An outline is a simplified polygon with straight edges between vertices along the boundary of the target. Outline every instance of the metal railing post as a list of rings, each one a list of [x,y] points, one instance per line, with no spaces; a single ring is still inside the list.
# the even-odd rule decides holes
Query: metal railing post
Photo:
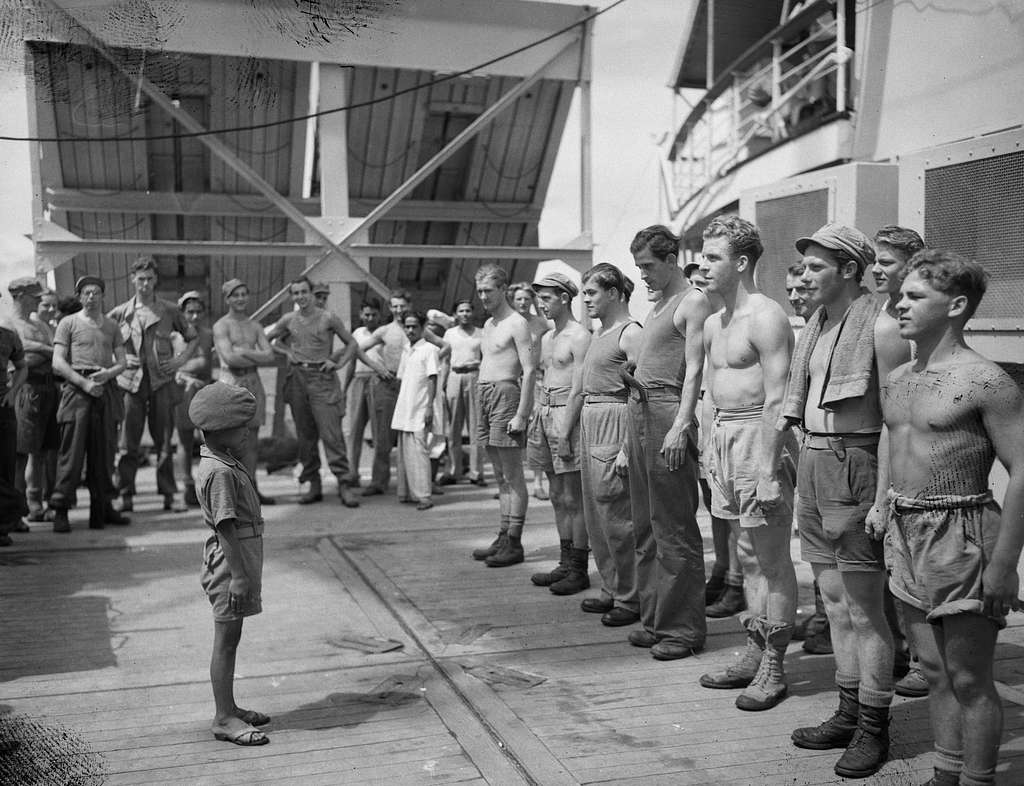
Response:
[[[847,93],[846,42],[846,12],[844,0],[840,0],[836,4],[836,14],[835,49],[837,65],[836,74],[836,112],[845,112],[847,107]]]

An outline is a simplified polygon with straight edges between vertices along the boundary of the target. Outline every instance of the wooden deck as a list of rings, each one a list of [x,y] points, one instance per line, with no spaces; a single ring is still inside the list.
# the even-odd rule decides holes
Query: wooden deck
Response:
[[[696,681],[703,671],[730,658],[743,641],[736,620],[711,620],[707,649],[696,658],[661,664],[624,641],[629,628],[609,629],[578,609],[579,597],[559,598],[528,583],[530,573],[554,564],[556,539],[549,505],[533,501],[526,535],[527,563],[505,569],[489,569],[469,557],[470,550],[492,539],[497,514],[492,488],[451,487],[434,509],[422,515],[390,498],[374,497],[350,512],[332,500],[307,508],[288,503],[266,508],[265,613],[246,622],[239,656],[236,694],[240,703],[272,714],[269,746],[245,749],[214,741],[208,730],[212,704],[207,673],[212,624],[197,578],[204,531],[197,517],[158,513],[156,496],[140,496],[133,526],[91,533],[79,516],[69,537],[37,529],[0,553],[0,740],[18,738],[21,748],[0,758],[0,782],[7,784],[237,784],[444,783],[533,784],[620,783],[653,784],[824,784],[841,782],[831,770],[839,752],[800,751],[789,742],[791,728],[821,721],[833,708],[832,658],[805,655],[794,642],[787,660],[791,696],[773,711],[746,714],[733,707],[735,692],[702,690]],[[1000,783],[1024,784],[1024,672],[1022,623],[1015,619],[1000,639],[998,671],[1006,716]],[[895,700],[892,760],[869,784],[917,784],[930,777],[930,737],[926,700]],[[283,498],[296,490],[289,478],[274,476],[260,485]],[[804,611],[810,602],[810,569],[798,566]]]

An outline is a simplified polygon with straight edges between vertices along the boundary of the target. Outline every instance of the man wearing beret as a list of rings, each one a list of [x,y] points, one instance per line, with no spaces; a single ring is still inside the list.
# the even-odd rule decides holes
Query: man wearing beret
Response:
[[[131,511],[136,490],[135,480],[140,461],[140,444],[144,427],[147,423],[157,454],[157,492],[163,496],[165,510],[183,512],[188,509],[177,495],[173,460],[174,409],[180,399],[180,390],[174,382],[175,375],[194,352],[198,342],[198,332],[186,320],[175,304],[156,297],[157,267],[153,257],[144,256],[136,259],[131,268],[135,295],[109,312],[108,316],[117,323],[125,343],[127,366],[117,380],[124,393],[123,451],[118,464],[118,478],[123,511]],[[188,342],[181,353],[175,354],[172,339],[172,332],[178,332]]]
[[[855,228],[834,222],[795,242],[805,264],[802,279],[812,313],[795,347],[783,411],[773,435],[780,444],[794,424],[804,433],[797,479],[797,516],[803,559],[812,565],[829,620],[836,665],[839,705],[832,717],[815,727],[798,728],[791,734],[795,746],[812,749],[846,748],[834,769],[841,777],[867,777],[877,771],[888,757],[889,708],[893,694],[893,640],[884,611],[885,572],[881,545],[865,533],[865,519],[875,499],[878,446],[882,423],[876,356],[894,349],[878,345],[874,328],[883,297],[862,292],[861,277],[876,259],[870,240]]]
[[[191,358],[184,362],[175,376],[175,381],[181,389],[182,400],[175,409],[175,422],[180,444],[180,452],[178,456],[179,473],[185,487],[185,504],[198,507],[192,470],[195,441],[195,428],[188,417],[188,406],[197,391],[212,381],[213,333],[209,326],[203,323],[206,307],[205,301],[200,292],[192,290],[185,293],[179,297],[177,304],[186,321],[196,330],[198,338],[195,351]]]
[[[543,471],[547,475],[556,528],[560,543],[560,563],[552,572],[535,574],[531,579],[536,586],[547,586],[556,595],[574,594],[589,587],[588,566],[589,542],[583,515],[580,441],[578,424],[583,401],[581,385],[583,360],[590,342],[590,334],[572,315],[572,300],[578,293],[578,286],[563,273],[553,272],[532,284],[541,314],[555,325],[541,336],[540,367],[542,382],[527,436],[527,464],[536,471]],[[634,614],[627,624],[637,621]]]
[[[266,413],[266,394],[258,370],[258,366],[274,364],[276,356],[260,324],[249,317],[247,312],[250,296],[248,287],[241,279],[233,278],[223,283],[221,288],[229,312],[216,322],[213,328],[213,339],[221,364],[220,381],[239,386],[251,392],[255,398],[256,406],[249,424],[250,433],[243,452],[239,456],[256,485],[259,429],[264,425]],[[261,495],[256,487],[261,505],[275,505],[275,499]]]
[[[116,323],[102,313],[102,302],[105,286],[102,280],[93,276],[82,276],[75,285],[83,309],[60,320],[55,335],[52,362],[54,372],[65,380],[57,411],[59,449],[55,486],[49,504],[55,511],[54,532],[70,532],[68,509],[74,506],[84,463],[90,499],[89,527],[97,530],[107,524],[128,524],[128,519],[112,509],[111,502],[115,492],[111,479],[115,443],[113,425],[120,411],[115,379],[125,366],[124,339]]]
[[[262,612],[263,522],[259,500],[250,475],[240,458],[251,435],[250,423],[257,410],[257,402],[252,393],[244,388],[218,381],[199,390],[190,403],[188,414],[192,422],[203,431],[204,441],[196,474],[197,492],[205,523],[213,532],[205,543],[201,582],[211,604],[215,626],[210,672],[216,710],[211,730],[216,739],[243,746],[266,745],[270,739],[256,727],[269,723],[271,718],[259,712],[240,708],[235,701],[233,686],[237,650],[245,618]]]
[[[17,421],[15,405],[27,375],[25,356],[21,340],[17,332],[5,327],[0,327],[0,546],[10,546],[12,542],[9,533],[20,528],[21,517],[27,513],[27,509],[24,494],[15,484],[17,461],[16,447],[17,441]],[[8,380],[8,363],[15,368],[14,375]]]
[[[25,354],[27,377],[25,384],[20,388],[15,405],[17,417],[17,465],[15,481],[17,487],[26,494],[30,521],[44,521],[43,500],[52,489],[44,489],[45,468],[48,454],[57,448],[56,408],[57,404],[57,390],[52,371],[53,333],[48,324],[30,317],[39,305],[44,290],[35,278],[20,278],[10,282],[8,289],[15,305],[13,325],[21,339]]]

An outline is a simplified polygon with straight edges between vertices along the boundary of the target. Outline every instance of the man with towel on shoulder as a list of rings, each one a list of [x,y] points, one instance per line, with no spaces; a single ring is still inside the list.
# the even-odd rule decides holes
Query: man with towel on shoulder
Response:
[[[800,426],[804,435],[799,462],[797,515],[803,559],[811,563],[830,621],[840,705],[832,717],[815,727],[797,728],[791,736],[795,746],[810,749],[846,748],[834,769],[841,777],[868,777],[880,768],[888,756],[889,707],[893,694],[893,642],[883,607],[885,572],[881,545],[865,533],[865,518],[874,501],[882,419],[876,362],[875,321],[880,309],[880,296],[862,291],[861,278],[876,256],[870,240],[854,227],[832,223],[795,242],[805,264],[802,278],[810,308],[815,309],[800,336],[794,354],[782,415],[776,425],[775,438],[780,444],[793,424]]]

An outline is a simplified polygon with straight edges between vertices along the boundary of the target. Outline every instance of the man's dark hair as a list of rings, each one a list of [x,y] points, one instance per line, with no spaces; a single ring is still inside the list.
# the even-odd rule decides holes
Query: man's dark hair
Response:
[[[884,244],[903,254],[908,259],[925,247],[924,241],[918,233],[911,229],[894,225],[887,225],[878,230],[873,238],[875,242]]]
[[[403,289],[393,289],[390,294],[389,299],[393,299],[397,298],[404,299],[407,303],[411,303],[412,299],[408,291]]]
[[[310,292],[312,292],[313,286],[312,282],[306,275],[302,275],[290,281],[289,286],[289,294],[291,291],[291,287],[295,285],[304,284],[309,288]]]
[[[615,266],[606,262],[597,264],[583,273],[581,277],[582,284],[592,280],[603,290],[608,291],[614,288],[619,292],[625,302],[627,302],[633,290],[632,281],[627,277]]]
[[[61,317],[68,316],[82,310],[83,306],[77,296],[68,296],[60,298],[57,305],[57,309]]]
[[[734,257],[746,256],[753,267],[761,256],[764,250],[757,227],[751,222],[734,215],[726,215],[713,218],[702,233],[703,239],[724,238],[728,241],[731,253]]]
[[[364,309],[368,308],[380,312],[382,308],[380,300],[375,297],[371,296],[366,298],[361,302],[360,309]]]
[[[910,259],[902,272],[902,280],[915,271],[936,290],[954,296],[965,296],[967,300],[967,308],[965,312],[965,321],[972,317],[986,292],[989,275],[979,264],[955,252],[941,249],[926,249],[918,252]]]
[[[457,310],[460,306],[464,305],[468,305],[472,309],[474,309],[474,305],[472,300],[467,298],[459,300],[455,302],[453,310]]]
[[[159,276],[156,260],[151,256],[145,255],[136,258],[131,265],[131,271],[132,275],[138,272],[148,270],[152,271],[155,275]]]
[[[658,259],[665,261],[670,254],[678,255],[680,239],[667,227],[663,225],[654,225],[638,231],[630,245],[630,253],[635,255],[647,249]]]
[[[428,320],[426,315],[424,312],[416,310],[410,310],[404,314],[402,320],[404,328],[404,321],[410,317],[416,319],[421,327],[426,325]]]

